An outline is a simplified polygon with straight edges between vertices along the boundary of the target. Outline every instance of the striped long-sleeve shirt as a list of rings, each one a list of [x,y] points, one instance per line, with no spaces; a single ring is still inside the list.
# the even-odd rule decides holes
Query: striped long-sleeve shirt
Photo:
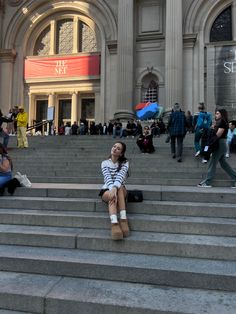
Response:
[[[118,172],[119,163],[113,163],[111,159],[110,159],[103,161],[101,165],[102,172],[104,179],[104,184],[102,188],[103,189],[107,189],[111,190],[114,187],[120,188],[121,186],[125,184],[125,181],[127,177],[129,167],[129,163],[128,161],[123,164],[122,165],[119,171]]]

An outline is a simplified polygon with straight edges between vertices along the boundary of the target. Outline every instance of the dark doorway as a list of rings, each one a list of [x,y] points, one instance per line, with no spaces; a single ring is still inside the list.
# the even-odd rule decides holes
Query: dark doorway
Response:
[[[67,122],[71,122],[71,99],[62,99],[64,100],[59,100],[59,115],[58,117],[59,121],[59,126],[66,123]]]
[[[93,120],[95,117],[95,99],[93,98],[89,98],[87,99],[82,99],[81,114],[81,119],[84,120]]]
[[[36,124],[38,124],[43,121],[41,120],[46,120],[47,118],[48,101],[47,99],[45,100],[37,100],[36,103],[36,121],[35,119]],[[42,126],[40,123],[35,129],[36,132],[39,131],[43,132],[42,131]]]

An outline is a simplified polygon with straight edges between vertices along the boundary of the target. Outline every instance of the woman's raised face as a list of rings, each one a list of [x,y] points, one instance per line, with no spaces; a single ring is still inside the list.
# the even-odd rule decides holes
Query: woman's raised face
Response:
[[[221,118],[222,117],[220,112],[218,111],[216,111],[215,114],[215,120],[220,120]]]
[[[122,156],[123,154],[123,147],[121,143],[115,143],[112,147],[111,151],[111,155],[118,157]]]

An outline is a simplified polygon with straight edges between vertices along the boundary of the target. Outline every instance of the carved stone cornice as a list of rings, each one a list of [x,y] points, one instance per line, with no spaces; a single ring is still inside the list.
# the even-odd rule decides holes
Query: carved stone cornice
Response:
[[[183,36],[183,40],[184,48],[193,48],[197,39],[197,34],[186,34]]]
[[[13,49],[0,49],[0,61],[1,63],[6,62],[14,62],[17,54],[15,50]]]
[[[112,40],[114,41],[107,41],[107,46],[109,50],[110,54],[117,54],[117,40]]]

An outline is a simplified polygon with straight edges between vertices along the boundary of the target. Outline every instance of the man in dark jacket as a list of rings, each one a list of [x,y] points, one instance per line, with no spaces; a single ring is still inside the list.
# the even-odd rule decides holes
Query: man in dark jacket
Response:
[[[7,149],[8,141],[9,141],[9,137],[8,133],[3,130],[2,125],[4,122],[8,123],[13,121],[12,119],[4,117],[1,110],[0,111],[0,137],[4,138],[3,139],[3,145],[5,149]]]
[[[180,105],[177,103],[175,103],[173,110],[169,118],[168,126],[168,130],[171,138],[171,149],[172,157],[175,158],[177,157],[177,161],[180,162],[182,161],[183,141],[184,138],[186,134],[186,120],[185,113],[181,111]],[[176,139],[177,141],[177,155],[176,152]]]

